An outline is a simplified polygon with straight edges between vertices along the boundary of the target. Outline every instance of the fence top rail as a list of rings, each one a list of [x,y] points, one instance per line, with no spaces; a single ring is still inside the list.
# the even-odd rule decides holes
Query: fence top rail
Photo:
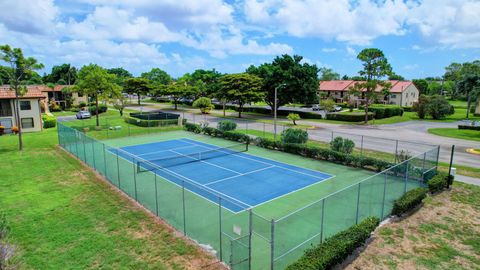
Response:
[[[432,149],[428,151],[412,157],[402,162],[388,168],[382,171],[368,177],[355,183],[345,187],[313,202],[301,207],[286,215],[275,220],[275,223],[283,220],[309,207],[333,196],[337,194],[360,184],[371,179],[380,175],[385,174],[389,171],[397,167],[402,166],[415,159],[416,158],[421,157],[426,153],[436,149]],[[428,169],[431,170],[432,168]]]
[[[202,190],[211,194],[218,199],[224,200],[237,206],[245,210],[251,207],[240,201],[237,201],[233,198],[228,198],[221,194],[209,188],[192,181],[191,180],[180,175],[176,175],[153,163],[140,157],[134,155],[122,149],[115,147],[108,146],[107,145],[108,149],[113,149],[122,153],[128,156],[134,160],[138,160],[143,162],[155,168],[155,170],[159,170],[168,174],[174,177],[179,178],[183,181],[187,182]],[[74,131],[80,134],[83,134],[83,137],[89,139],[94,142],[99,142],[97,143],[105,144],[104,143],[88,136],[77,130],[73,128],[61,124],[61,125]]]

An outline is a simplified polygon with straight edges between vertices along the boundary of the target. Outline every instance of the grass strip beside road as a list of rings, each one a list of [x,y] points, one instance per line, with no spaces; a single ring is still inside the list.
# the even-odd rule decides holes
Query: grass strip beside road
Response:
[[[440,136],[454,138],[467,140],[476,141],[480,141],[480,131],[476,130],[469,130],[454,128],[430,128],[432,129],[428,129],[428,132],[435,135]]]

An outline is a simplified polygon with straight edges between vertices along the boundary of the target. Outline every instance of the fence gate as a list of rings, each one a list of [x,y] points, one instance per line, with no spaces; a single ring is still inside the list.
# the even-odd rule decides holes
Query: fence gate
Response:
[[[235,239],[230,240],[230,246],[231,250],[230,257],[230,266],[232,270],[250,270],[251,266],[250,259],[251,261],[250,250],[250,235],[246,235]]]

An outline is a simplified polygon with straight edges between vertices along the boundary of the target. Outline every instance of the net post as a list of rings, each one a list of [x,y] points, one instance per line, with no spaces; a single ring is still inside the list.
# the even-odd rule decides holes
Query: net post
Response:
[[[360,197],[361,191],[360,193],[361,185],[361,181],[358,185],[357,199],[356,214],[356,224],[358,224],[359,216],[359,209]]]
[[[223,245],[222,224],[222,210],[221,212],[222,205],[222,201],[220,196],[218,197],[219,205],[218,203],[219,207],[219,252],[220,260],[223,261]]]
[[[187,236],[186,229],[186,221],[185,204],[185,182],[186,181],[182,180],[182,200],[183,218],[183,228],[184,236]]]
[[[157,180],[157,174],[154,169],[153,173],[154,171],[154,177],[155,193],[155,206],[157,218],[159,216],[158,203],[158,197]]]
[[[323,198],[322,201],[322,209],[321,218],[320,235],[320,243],[324,242],[323,241],[324,225],[324,218],[325,202],[325,198]]]
[[[387,175],[388,174],[384,173],[384,186],[382,202],[381,218],[383,221],[384,215],[385,202],[386,192],[387,176]]]
[[[119,157],[118,148],[117,150],[116,148],[116,154],[117,170],[118,186],[121,190],[120,175],[119,159]]]
[[[274,233],[275,227],[275,222],[273,218],[271,221],[271,238],[270,242],[271,248],[270,246],[271,250],[270,259],[271,259],[270,266],[270,270],[273,270],[274,268],[274,243],[275,245],[274,239],[275,231]]]
[[[135,165],[136,163],[134,158],[132,157],[133,172],[134,180],[134,191],[135,199],[138,203],[137,194],[137,181],[136,176],[137,174],[136,169],[136,165]]]

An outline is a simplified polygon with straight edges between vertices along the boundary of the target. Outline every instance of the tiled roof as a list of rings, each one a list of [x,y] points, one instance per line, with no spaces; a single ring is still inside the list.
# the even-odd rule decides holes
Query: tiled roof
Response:
[[[34,88],[36,88],[43,92],[58,92],[63,91],[61,90],[69,85],[55,85],[53,89],[51,88],[46,85],[31,85],[27,87]]]
[[[332,81],[321,81],[319,86],[319,90],[322,91],[348,91],[350,87],[354,86],[355,84],[360,83],[360,81],[344,80],[336,80]],[[410,81],[405,81],[391,80],[387,82],[391,83],[392,87],[390,90],[391,93],[402,93],[406,88],[412,84],[412,82]],[[378,91],[382,90],[380,86],[377,90]]]
[[[23,99],[30,98],[37,98],[41,99],[45,98],[45,94],[40,90],[38,88],[32,87],[27,87],[27,92],[22,96],[19,97]],[[9,86],[7,85],[2,85],[4,86],[0,86],[0,99],[14,99],[15,97],[15,92],[11,90]]]

